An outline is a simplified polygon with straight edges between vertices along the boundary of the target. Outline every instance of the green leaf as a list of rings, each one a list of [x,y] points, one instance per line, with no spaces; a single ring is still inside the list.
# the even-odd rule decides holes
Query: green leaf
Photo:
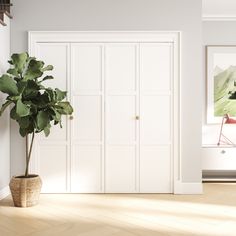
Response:
[[[40,83],[46,80],[50,80],[55,78],[52,76],[45,76],[40,82]]]
[[[11,109],[10,114],[11,119],[16,120],[19,118],[19,117],[16,112],[16,106],[15,106]]]
[[[53,120],[59,122],[61,119],[61,115],[56,109],[52,108],[49,110],[51,110],[53,114],[52,113]]]
[[[12,69],[8,69],[7,72],[7,73],[16,77],[20,77],[19,76],[18,72],[16,68],[10,68]]]
[[[14,65],[13,64],[12,60],[8,60],[8,62],[10,65]]]
[[[51,126],[49,123],[44,129],[44,133],[46,137],[48,137],[50,133],[50,130]]]
[[[56,99],[57,101],[61,101],[66,97],[67,93],[66,91],[62,91],[56,88],[55,90],[56,94]]]
[[[57,107],[57,110],[60,114],[69,115],[73,113],[73,109],[69,102],[59,102],[56,107]]]
[[[20,127],[24,129],[28,128],[30,125],[30,121],[29,116],[24,116],[26,117],[22,117],[17,120],[19,124]]]
[[[17,95],[18,93],[18,89],[16,84],[14,80],[8,75],[5,74],[0,77],[0,91],[4,93],[7,93],[9,95]]]
[[[33,133],[34,130],[35,132],[35,129],[33,125],[33,123],[29,123],[29,126],[25,128],[24,128],[20,126],[20,127],[19,131],[21,136],[24,137],[28,134]]]
[[[16,104],[16,114],[20,117],[28,116],[30,113],[30,108],[26,105],[23,103],[22,103],[21,99],[19,99]]]
[[[41,71],[44,65],[44,62],[35,60],[36,59],[32,59],[29,63],[24,75],[24,79],[23,80],[25,81],[30,80],[34,80],[42,76],[43,74],[43,72]]]
[[[23,128],[20,127],[19,130],[20,135],[23,137],[25,137],[28,133],[27,134],[27,129]]]
[[[2,106],[0,110],[0,117],[2,115],[4,111],[12,102],[13,101],[6,101]]]
[[[25,81],[19,81],[17,84],[18,92],[21,94],[26,87],[27,86],[27,82]]]
[[[29,97],[33,97],[37,96],[40,89],[40,87],[34,80],[30,80],[25,83],[27,83],[24,90],[22,94],[25,99],[29,99]]]
[[[14,102],[15,102],[19,99],[21,99],[21,96],[17,95],[15,96],[9,96],[8,95],[7,100]]]
[[[11,62],[15,67],[15,69],[16,69],[18,73],[22,73],[25,65],[29,56],[28,57],[28,53],[24,52],[25,53],[16,54],[12,54],[11,59],[12,59]]]
[[[53,66],[52,65],[48,65],[40,70],[43,72],[48,71],[49,71],[53,70]]]
[[[54,101],[56,96],[54,92],[51,88],[47,88],[45,92],[48,94],[50,101]]]
[[[42,130],[46,127],[48,126],[49,121],[49,117],[47,112],[43,111],[39,111],[37,116],[36,118],[37,126],[38,130]]]

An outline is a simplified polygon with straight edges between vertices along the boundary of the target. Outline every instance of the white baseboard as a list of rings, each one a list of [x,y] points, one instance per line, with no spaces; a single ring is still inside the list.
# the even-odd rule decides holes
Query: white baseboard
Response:
[[[0,189],[0,200],[1,200],[9,195],[10,195],[10,191],[9,186],[7,186],[2,189]]]
[[[190,182],[186,183],[179,181],[178,180],[175,184],[174,190],[174,194],[202,194],[203,190],[202,187],[202,183],[200,182]]]

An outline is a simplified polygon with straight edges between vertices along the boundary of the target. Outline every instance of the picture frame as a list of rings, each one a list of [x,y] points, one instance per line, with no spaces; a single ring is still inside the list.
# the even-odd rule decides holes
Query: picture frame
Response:
[[[222,122],[222,118],[226,113],[231,117],[236,117],[236,99],[231,99],[233,94],[236,90],[236,45],[206,45],[206,59],[207,63],[206,66],[207,88],[207,124],[217,124]]]

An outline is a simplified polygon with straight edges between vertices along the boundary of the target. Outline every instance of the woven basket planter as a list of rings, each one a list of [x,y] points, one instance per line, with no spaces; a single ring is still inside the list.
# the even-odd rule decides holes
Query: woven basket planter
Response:
[[[42,183],[41,178],[37,175],[30,175],[27,179],[23,176],[16,176],[12,177],[12,178],[9,185],[11,192],[14,204],[14,206],[19,207],[30,207],[38,204],[40,192],[41,191]]]

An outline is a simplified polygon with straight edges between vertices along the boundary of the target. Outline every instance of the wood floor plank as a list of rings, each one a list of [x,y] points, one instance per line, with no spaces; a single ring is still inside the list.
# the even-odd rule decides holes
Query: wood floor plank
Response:
[[[0,202],[0,236],[236,236],[236,183],[212,183],[210,184],[204,184],[204,195],[181,195],[159,194],[42,194],[40,198],[40,205],[30,208],[14,208],[10,196]]]

